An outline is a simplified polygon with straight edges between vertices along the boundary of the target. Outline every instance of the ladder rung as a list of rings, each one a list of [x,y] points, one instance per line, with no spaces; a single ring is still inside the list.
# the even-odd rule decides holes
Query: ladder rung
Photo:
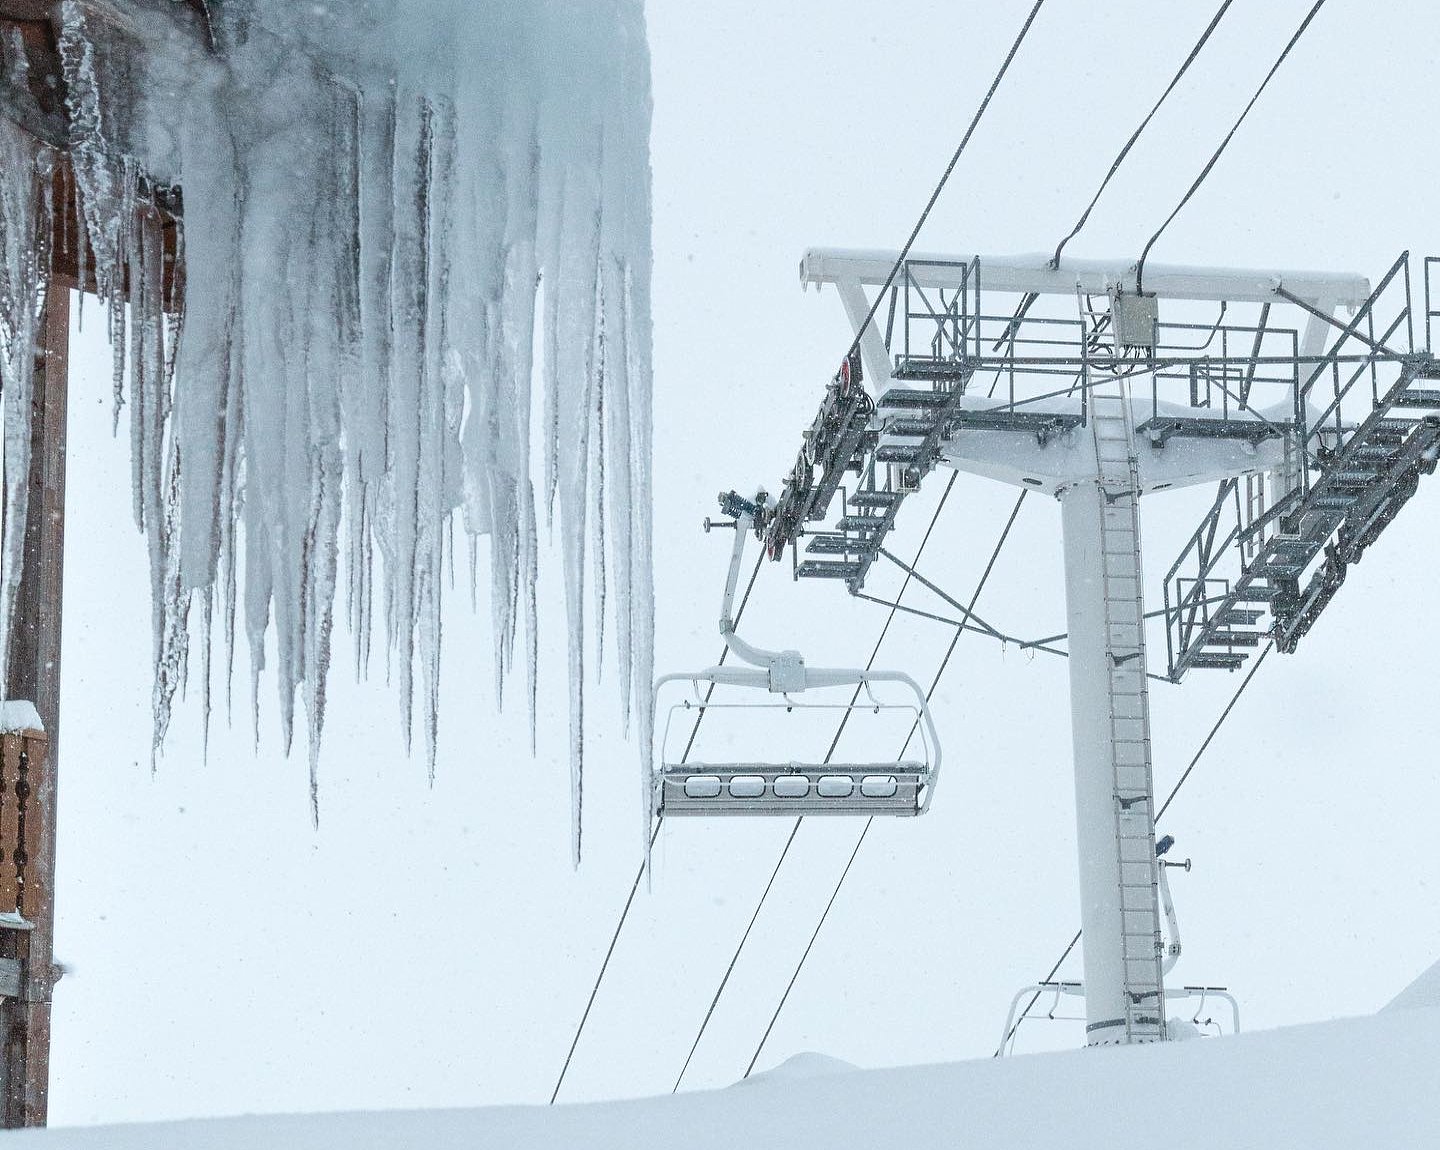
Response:
[[[1236,590],[1232,597],[1238,602],[1271,602],[1281,597],[1283,593],[1281,589],[1268,584],[1252,582]]]
[[[891,419],[885,426],[885,432],[889,434],[906,437],[924,438],[931,434],[938,424],[940,420],[909,417],[897,417]]]
[[[797,576],[804,578],[822,578],[849,579],[860,574],[862,564],[857,562],[807,560],[801,562],[796,569]]]
[[[1372,467],[1348,467],[1342,470],[1331,473],[1326,477],[1332,482],[1347,485],[1369,485],[1374,483],[1381,477],[1382,472]]]
[[[1205,636],[1204,643],[1208,646],[1235,647],[1258,647],[1261,634],[1257,632],[1235,631],[1217,631]]]
[[[1297,578],[1304,570],[1304,564],[1293,564],[1270,562],[1263,562],[1255,569],[1257,574],[1270,578],[1276,577],[1283,578]]]
[[[944,407],[950,402],[951,394],[947,392],[900,388],[892,388],[882,394],[877,404],[882,408],[932,409]]]
[[[1201,651],[1194,654],[1188,660],[1189,666],[1200,669],[1219,669],[1234,670],[1243,664],[1245,656],[1234,654]]]
[[[902,499],[902,493],[882,490],[862,490],[849,494],[848,502],[858,507],[868,507],[887,508]]]
[[[1394,401],[1394,406],[1412,408],[1417,407],[1440,408],[1440,391],[1427,389],[1410,389],[1399,394]]]
[[[828,555],[858,555],[872,553],[878,545],[874,540],[851,537],[828,535],[811,536],[805,549],[807,554]]]

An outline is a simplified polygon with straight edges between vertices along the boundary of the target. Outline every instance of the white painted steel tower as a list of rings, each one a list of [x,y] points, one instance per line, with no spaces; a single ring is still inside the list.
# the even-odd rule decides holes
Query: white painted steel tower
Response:
[[[1238,518],[1234,543],[1251,564],[1239,580],[1217,580],[1208,546],[1200,548],[1198,576],[1167,575],[1165,611],[1171,679],[1192,667],[1235,668],[1266,633],[1254,626],[1271,609],[1282,631],[1309,560],[1293,571],[1280,564],[1287,545],[1318,555],[1354,503],[1311,508],[1327,455],[1343,449],[1363,423],[1341,413],[1340,366],[1379,357],[1402,372],[1396,394],[1429,397],[1409,385],[1425,373],[1404,370],[1404,356],[1335,316],[1338,308],[1372,314],[1376,296],[1361,276],[1149,267],[1139,296],[1133,264],[939,256],[909,257],[869,327],[870,289],[886,283],[897,263],[895,253],[811,250],[800,263],[803,284],[834,285],[857,333],[875,414],[857,437],[858,421],[820,419],[780,499],[770,536],[772,549],[813,533],[799,576],[840,579],[858,590],[904,498],[933,466],[944,465],[1059,498],[1062,512],[1087,1038],[1094,1045],[1164,1040],[1166,1033],[1150,727],[1139,497],[1148,492],[1202,483],[1221,484],[1217,508],[1233,494]],[[815,532],[801,525],[822,516],[834,489],[814,495],[837,466],[863,475],[833,529]],[[1214,326],[1166,323],[1177,301],[1204,301],[1221,308]],[[992,369],[996,373],[989,396],[969,384]],[[1316,387],[1335,368],[1334,402]],[[982,308],[981,285],[987,303],[998,294],[1017,307]],[[1440,451],[1432,436],[1415,450],[1418,459]],[[1071,308],[1070,318],[1056,318],[1054,296]],[[1253,318],[1227,324],[1226,308]]]

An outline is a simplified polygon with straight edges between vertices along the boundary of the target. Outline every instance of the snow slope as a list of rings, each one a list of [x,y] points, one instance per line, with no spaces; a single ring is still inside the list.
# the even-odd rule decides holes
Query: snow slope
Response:
[[[1340,1148],[1440,1144],[1440,1102],[1434,1091],[1434,1053],[1440,1010],[1424,1008],[1247,1035],[1140,1048],[1091,1051],[874,1071],[850,1070],[835,1061],[806,1055],[796,1074],[783,1067],[730,1089],[643,1100],[569,1106],[235,1118],[167,1124],[28,1132],[10,1136],[7,1146],[65,1150],[255,1150],[282,1146],[290,1150],[452,1150],[482,1146],[515,1148],[677,1146],[708,1148],[787,1146],[847,1150],[902,1145],[911,1150],[975,1145],[1025,1150],[1065,1146],[1069,1150],[1164,1147],[1168,1150],[1258,1147]]]
[[[1440,1010],[1440,961],[1437,961],[1420,975],[1384,1008],[1387,1011],[1422,1009]]]

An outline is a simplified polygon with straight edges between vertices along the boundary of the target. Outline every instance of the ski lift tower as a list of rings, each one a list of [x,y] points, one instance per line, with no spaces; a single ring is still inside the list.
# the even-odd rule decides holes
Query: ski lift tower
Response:
[[[793,548],[796,577],[839,580],[858,592],[907,496],[940,464],[1056,497],[1061,502],[1088,1044],[1157,1042],[1167,1038],[1150,730],[1140,496],[1206,482],[1218,485],[1215,503],[1164,580],[1167,677],[1176,682],[1190,669],[1235,670],[1268,636],[1282,653],[1291,651],[1339,586],[1345,571],[1393,517],[1440,454],[1440,377],[1430,350],[1432,258],[1425,261],[1424,349],[1416,349],[1407,254],[1373,290],[1365,277],[1292,271],[1222,270],[1068,260],[922,256],[897,262],[894,252],[808,251],[800,266],[802,284],[834,285],[857,333],[858,346],[834,380],[779,498],[760,525],[772,559]],[[846,400],[862,371],[869,389],[862,402]],[[890,285],[868,326],[873,289]],[[844,506],[831,524],[828,507],[839,492]]]

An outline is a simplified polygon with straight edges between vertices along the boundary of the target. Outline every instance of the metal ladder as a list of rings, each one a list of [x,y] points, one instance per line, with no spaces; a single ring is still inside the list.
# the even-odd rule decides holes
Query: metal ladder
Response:
[[[1103,391],[1096,389],[1091,394],[1090,419],[1102,496],[1101,541],[1116,834],[1124,964],[1126,1042],[1161,1041],[1165,1036],[1162,949],[1157,888],[1153,793],[1138,506],[1139,480],[1134,448],[1128,385],[1117,379]]]

